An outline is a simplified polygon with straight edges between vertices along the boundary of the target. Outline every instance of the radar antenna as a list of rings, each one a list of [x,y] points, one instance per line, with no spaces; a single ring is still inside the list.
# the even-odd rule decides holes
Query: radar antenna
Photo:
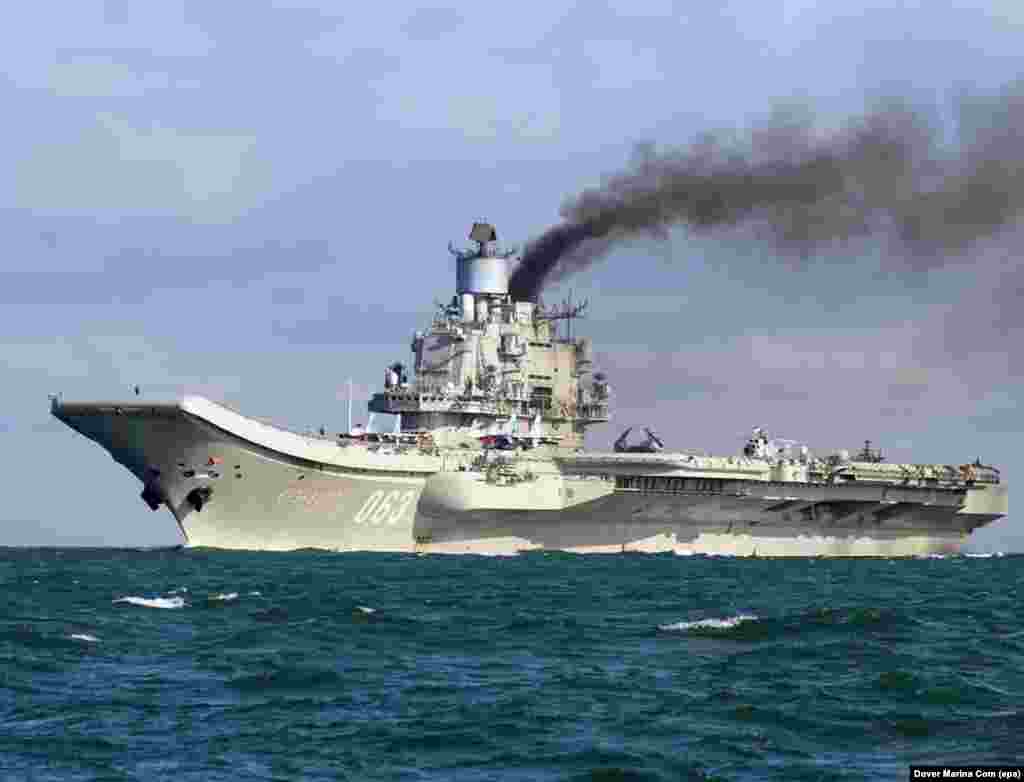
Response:
[[[498,252],[490,244],[497,241],[496,229],[492,224],[484,222],[475,222],[472,227],[467,237],[477,246],[471,249],[457,249],[450,240],[448,247],[449,252],[459,260],[467,260],[477,258],[492,257],[508,258],[515,254],[516,250],[514,248]]]
[[[573,319],[579,317],[585,317],[583,314],[590,301],[586,300],[576,305],[572,305],[568,298],[559,305],[539,313],[536,317],[542,320],[552,320]]]
[[[572,321],[578,318],[585,317],[584,313],[589,304],[589,300],[584,300],[578,304],[572,304],[571,294],[559,304],[549,309],[540,309],[544,306],[538,302],[538,312],[535,316],[535,320],[552,321],[559,321],[563,320],[567,321],[568,341],[572,340]]]
[[[872,463],[881,463],[885,461],[885,458],[882,454],[880,449],[871,449],[871,440],[865,440],[863,449],[856,457],[857,461]]]

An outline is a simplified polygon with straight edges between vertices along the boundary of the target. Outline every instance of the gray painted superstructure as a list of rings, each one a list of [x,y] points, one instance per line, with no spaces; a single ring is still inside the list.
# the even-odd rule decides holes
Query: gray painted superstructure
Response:
[[[625,434],[610,453],[582,451],[585,428],[609,421],[611,393],[607,379],[594,369],[591,342],[559,335],[558,323],[578,316],[580,307],[546,309],[537,302],[514,302],[508,294],[508,273],[514,257],[493,251],[494,228],[478,223],[471,234],[478,247],[456,254],[457,292],[450,305],[441,307],[429,328],[413,335],[413,379],[398,361],[386,367],[384,390],[371,398],[370,411],[398,415],[399,427],[390,434],[351,432],[338,438],[295,433],[242,415],[225,406],[193,395],[175,403],[52,401],[52,414],[107,450],[143,482],[142,498],[153,508],[168,507],[189,544],[252,549],[327,548],[331,549],[503,553],[538,547],[581,551],[666,550],[714,553],[889,555],[956,551],[972,530],[1008,513],[1007,491],[996,469],[980,465],[889,465],[867,447],[856,457],[839,452],[820,459],[796,443],[772,440],[758,429],[740,454],[728,457],[666,452],[653,432],[642,445],[629,447]]]

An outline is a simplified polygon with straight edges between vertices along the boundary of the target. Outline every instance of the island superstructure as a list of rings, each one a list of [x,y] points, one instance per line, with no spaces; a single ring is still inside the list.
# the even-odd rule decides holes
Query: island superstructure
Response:
[[[611,420],[609,379],[595,367],[592,341],[572,335],[571,326],[586,304],[547,308],[539,301],[516,301],[508,288],[516,254],[498,249],[494,226],[477,222],[470,231],[471,249],[448,248],[455,257],[456,291],[448,304],[439,304],[429,326],[411,337],[412,360],[386,363],[383,388],[368,401],[371,413],[394,416],[391,431],[349,430],[337,435],[294,432],[244,415],[223,404],[192,395],[170,404],[143,401],[75,402],[52,398],[52,414],[106,449],[142,482],[141,499],[154,510],[167,506],[189,545],[276,550],[312,547],[342,550],[503,553],[543,547],[583,552],[656,551],[774,555],[896,555],[956,552],[973,530],[1008,513],[1008,493],[997,469],[981,464],[889,464],[868,444],[858,453],[815,454],[807,445],[772,438],[759,428],[734,455],[715,456],[688,449],[669,451],[654,431],[632,446],[627,430],[610,452],[584,450],[586,428]]]

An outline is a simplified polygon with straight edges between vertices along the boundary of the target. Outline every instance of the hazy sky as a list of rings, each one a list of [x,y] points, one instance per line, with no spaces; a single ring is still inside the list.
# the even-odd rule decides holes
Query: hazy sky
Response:
[[[67,399],[126,397],[137,382],[149,398],[195,391],[293,427],[344,428],[346,379],[371,388],[388,362],[407,359],[409,337],[454,290],[454,267],[445,244],[462,240],[472,220],[488,219],[509,244],[535,236],[556,220],[562,201],[625,165],[638,142],[680,146],[707,129],[743,128],[781,105],[804,104],[826,125],[840,123],[880,95],[898,94],[942,107],[963,91],[994,92],[1023,75],[1024,6],[1017,2],[730,2],[706,4],[650,0],[573,3],[352,4],[311,0],[232,2],[43,1],[7,7],[0,31],[0,237],[0,366],[4,544],[138,544],[177,543],[177,527],[166,510],[151,514],[138,497],[139,483],[102,450],[49,417],[47,393],[61,391]],[[680,228],[668,244],[633,243],[547,295],[589,297],[590,317],[578,328],[592,335],[616,396],[614,423],[592,433],[592,444],[607,444],[627,425],[652,425],[673,445],[736,453],[753,425],[830,450],[873,439],[894,459],[958,463],[980,457],[1012,478],[1022,466],[1020,318],[1010,318],[1024,294],[1020,234],[1013,230],[934,271],[911,277],[884,273],[877,246],[849,247],[793,270],[741,235],[690,237]],[[974,536],[978,549],[1024,550],[1024,529],[1010,517]]]

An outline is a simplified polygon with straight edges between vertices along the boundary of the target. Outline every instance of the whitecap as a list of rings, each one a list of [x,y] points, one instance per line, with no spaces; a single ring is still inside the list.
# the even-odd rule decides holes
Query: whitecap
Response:
[[[357,610],[365,614],[371,614],[376,613],[377,609],[370,607],[360,605],[355,607]]]
[[[257,597],[261,596],[261,592],[259,591],[250,591],[247,595],[253,596],[257,596]]]
[[[134,596],[128,596],[111,601],[114,603],[126,603],[145,607],[169,609],[183,608],[185,604],[184,598],[179,597],[165,598],[146,598]]]
[[[222,601],[227,602],[235,600],[239,597],[237,592],[232,592],[230,593],[221,593],[210,597],[211,600]]]
[[[186,593],[189,591],[187,586],[183,586],[175,590],[170,590],[169,594],[173,595],[181,593]]]
[[[744,622],[757,621],[759,617],[752,614],[741,614],[724,619],[713,618],[698,620],[690,622],[681,622],[665,625],[659,625],[659,629],[663,631],[685,631],[693,629],[728,629],[733,628]]]
[[[101,640],[96,637],[89,634],[83,634],[72,634],[69,638],[76,640],[80,640],[88,642],[98,643]]]

